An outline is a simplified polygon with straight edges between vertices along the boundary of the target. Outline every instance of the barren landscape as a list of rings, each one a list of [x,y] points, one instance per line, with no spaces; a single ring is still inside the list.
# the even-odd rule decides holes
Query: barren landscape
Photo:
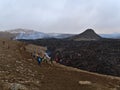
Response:
[[[54,62],[52,65],[48,63],[43,62],[41,66],[38,65],[36,60],[32,60],[32,58],[29,52],[26,51],[28,50],[24,50],[24,47],[28,47],[26,46],[29,45],[21,42],[8,40],[1,39],[0,42],[0,62],[1,60],[0,67],[0,90],[119,90],[120,88],[120,79],[119,77],[115,77],[104,75],[97,74],[84,71],[77,69],[72,68],[61,65]],[[3,45],[3,41],[5,41],[5,45]],[[9,49],[8,47],[9,45]]]

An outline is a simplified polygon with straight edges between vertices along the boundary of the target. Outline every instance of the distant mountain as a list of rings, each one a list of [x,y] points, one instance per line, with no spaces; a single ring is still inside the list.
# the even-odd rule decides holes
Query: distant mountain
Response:
[[[7,32],[15,34],[13,33],[20,33],[18,34],[23,33],[24,33],[28,34],[36,32],[36,31],[28,29],[25,29],[19,28],[17,29],[9,30],[5,31]]]
[[[69,38],[76,41],[81,41],[84,40],[82,41],[86,40],[84,41],[94,40],[98,40],[102,38],[102,37],[95,33],[95,31],[91,29],[87,29],[87,30],[80,34],[76,35],[72,37]]]
[[[48,38],[49,37],[48,34],[43,33],[41,32],[28,29],[23,29],[19,28],[19,29],[10,30],[6,31],[12,34],[17,34],[17,36],[13,39],[35,39]]]
[[[20,29],[8,30],[6,32],[17,36],[14,37],[14,39],[36,39],[49,38],[55,38],[59,39],[66,38],[73,36],[72,34],[67,34],[53,33],[45,33],[37,31],[27,29],[23,29],[19,28]]]
[[[100,34],[101,37],[106,38],[111,38],[116,39],[120,39],[120,33],[115,33],[111,34]]]

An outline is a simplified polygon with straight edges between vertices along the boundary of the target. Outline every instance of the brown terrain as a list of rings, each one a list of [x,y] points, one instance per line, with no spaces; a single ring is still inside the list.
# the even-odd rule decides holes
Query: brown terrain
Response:
[[[4,32],[0,31],[0,38],[13,39],[18,35],[18,33],[14,33],[14,34],[8,32]]]
[[[85,71],[84,71],[74,68],[61,65],[54,62],[53,64],[43,62],[41,65],[42,66],[38,65],[37,61],[32,59],[30,52],[33,52],[31,51],[38,48],[40,49],[44,52],[45,49],[46,51],[46,48],[33,45],[26,44],[21,42],[8,40],[2,39],[0,39],[0,90],[120,90],[120,78],[111,76],[97,74]],[[5,43],[2,42],[5,41]]]

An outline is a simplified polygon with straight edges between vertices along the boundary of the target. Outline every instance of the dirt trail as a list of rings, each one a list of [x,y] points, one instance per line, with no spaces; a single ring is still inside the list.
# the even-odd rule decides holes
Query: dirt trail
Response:
[[[28,48],[26,49],[30,49],[29,45],[20,42],[7,40],[0,39],[0,90],[120,90],[120,79],[106,76],[97,75],[93,73],[86,72],[78,70],[78,71],[72,68],[71,68],[54,63],[53,65],[48,64],[43,62],[41,66],[38,65],[36,60],[32,60],[30,53],[29,53],[23,48],[26,47]],[[5,45],[3,45],[3,41],[5,41]],[[9,49],[8,47],[9,45]]]

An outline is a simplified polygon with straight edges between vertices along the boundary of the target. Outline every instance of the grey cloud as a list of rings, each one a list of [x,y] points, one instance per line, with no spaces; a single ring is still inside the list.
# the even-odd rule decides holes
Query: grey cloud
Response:
[[[28,28],[38,30],[45,32],[54,32],[73,33],[79,33],[88,28],[92,28],[96,30],[99,33],[106,33],[119,32],[120,24],[119,26],[120,20],[120,1],[118,0],[1,0],[0,3],[0,12],[2,12],[0,15],[0,28],[1,30],[5,29],[20,28]]]

